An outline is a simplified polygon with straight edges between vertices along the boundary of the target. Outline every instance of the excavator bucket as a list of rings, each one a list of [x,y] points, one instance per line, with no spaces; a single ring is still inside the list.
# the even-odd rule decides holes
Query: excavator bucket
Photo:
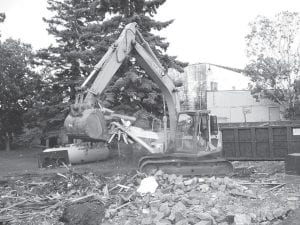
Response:
[[[84,140],[89,141],[87,140],[96,141],[106,141],[108,136],[107,127],[104,117],[104,116],[100,109],[90,108],[91,109],[86,109],[82,111],[83,112],[78,115],[74,116],[70,113],[65,120],[64,125],[66,129],[67,135],[72,138]]]

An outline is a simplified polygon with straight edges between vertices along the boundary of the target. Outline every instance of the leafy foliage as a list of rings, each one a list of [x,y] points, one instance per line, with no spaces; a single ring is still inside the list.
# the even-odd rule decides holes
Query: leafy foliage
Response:
[[[284,11],[278,14],[272,19],[261,16],[258,16],[255,21],[250,24],[250,33],[246,36],[247,46],[247,54],[249,59],[249,63],[246,67],[247,74],[251,77],[252,84],[250,86],[253,94],[258,95],[263,98],[267,98],[283,106],[286,110],[286,117],[292,117],[294,111],[294,107],[296,99],[296,95],[294,87],[294,79],[299,76],[299,68],[300,64],[299,51],[300,44],[299,40],[300,18],[298,13]]]
[[[39,55],[44,61],[54,72],[49,77],[52,83],[56,85],[56,90],[52,92],[52,96],[61,100],[52,104],[52,108],[62,102],[70,103],[75,98],[76,86],[79,86],[95,65],[119,36],[126,24],[133,22],[138,23],[140,31],[166,69],[172,67],[181,70],[185,64],[177,61],[175,57],[168,56],[165,52],[169,45],[164,38],[153,34],[153,30],[159,31],[172,23],[172,21],[160,22],[153,19],[158,9],[166,0],[88,0],[84,1],[74,0],[66,0],[60,1],[52,0],[48,0],[49,5],[48,9],[54,13],[54,17],[45,19],[49,26],[47,31],[56,37],[57,42],[57,46],[51,46],[47,49],[42,50]],[[160,115],[162,112],[162,98],[159,90],[156,84],[152,82],[144,70],[134,63],[135,60],[131,57],[126,60],[113,79],[113,80],[101,97],[104,106],[120,111],[125,111],[130,114],[142,109]],[[61,115],[62,109],[54,111],[53,115]],[[59,118],[64,118],[65,115]]]
[[[23,114],[32,104],[33,97],[36,93],[35,88],[38,79],[37,75],[33,72],[33,68],[31,66],[33,62],[33,54],[30,46],[12,39],[8,39],[2,43],[0,41],[0,137],[7,142],[7,148],[8,148],[14,134],[20,133],[22,131],[23,121]]]
[[[4,13],[0,13],[0,22],[4,22],[4,21],[6,17]]]
[[[4,13],[0,13],[0,23],[3,23],[6,17]],[[0,36],[1,38],[1,34],[0,32]]]

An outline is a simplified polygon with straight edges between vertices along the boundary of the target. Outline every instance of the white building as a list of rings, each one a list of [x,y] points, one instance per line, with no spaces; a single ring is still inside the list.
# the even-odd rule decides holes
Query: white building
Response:
[[[253,122],[258,122],[277,121],[284,120],[283,115],[283,108],[277,104],[269,100],[265,99],[256,100],[251,94],[249,90],[223,90],[219,91],[207,91],[207,109],[211,111],[211,113],[217,116],[219,123],[230,123]]]
[[[263,122],[284,120],[283,115],[283,108],[277,104],[266,99],[261,99],[258,101],[252,96],[250,90],[247,90],[250,79],[244,75],[230,70],[221,68],[216,66],[198,63],[199,64],[191,64],[184,69],[184,73],[180,73],[173,70],[169,70],[169,75],[175,80],[180,80],[183,82],[183,86],[180,90],[181,110],[190,109],[206,109],[210,110],[212,114],[217,115],[219,123],[232,123],[255,122]]]

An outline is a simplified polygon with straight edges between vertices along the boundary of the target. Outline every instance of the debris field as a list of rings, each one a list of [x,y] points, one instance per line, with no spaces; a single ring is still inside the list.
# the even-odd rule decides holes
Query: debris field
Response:
[[[118,224],[135,225],[141,224],[148,225],[210,225],[219,224],[223,225],[230,224],[242,225],[253,224],[279,224],[294,210],[299,207],[300,190],[299,185],[282,182],[283,173],[261,173],[247,165],[237,173],[232,177],[184,177],[173,174],[166,174],[159,170],[147,175],[136,171],[130,174],[122,174],[109,177],[104,177],[91,172],[79,173],[71,167],[67,167],[65,172],[39,176],[32,174],[12,177],[0,180],[1,184],[0,189],[0,224],[10,224],[19,225],[23,224],[58,225],[95,225],[102,224],[107,225]],[[156,184],[152,193],[140,193],[142,181],[150,177]]]

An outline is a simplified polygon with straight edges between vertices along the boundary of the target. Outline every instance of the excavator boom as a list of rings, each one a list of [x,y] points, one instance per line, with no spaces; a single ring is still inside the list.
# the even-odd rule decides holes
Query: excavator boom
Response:
[[[176,89],[173,82],[169,77],[153,52],[138,30],[136,23],[131,23],[126,25],[120,36],[97,64],[94,69],[81,86],[81,89],[85,89],[93,79],[93,81],[84,97],[82,93],[78,93],[74,105],[71,106],[71,111],[65,121],[65,125],[68,135],[75,138],[97,140],[101,140],[105,141],[107,138],[107,133],[105,121],[99,105],[98,97],[102,94],[114,75],[120,67],[127,56],[128,57],[132,52],[138,62],[152,79],[159,86],[166,101],[169,112],[170,132],[171,137],[175,137],[176,123],[176,116],[179,109],[179,101],[177,97]]]

